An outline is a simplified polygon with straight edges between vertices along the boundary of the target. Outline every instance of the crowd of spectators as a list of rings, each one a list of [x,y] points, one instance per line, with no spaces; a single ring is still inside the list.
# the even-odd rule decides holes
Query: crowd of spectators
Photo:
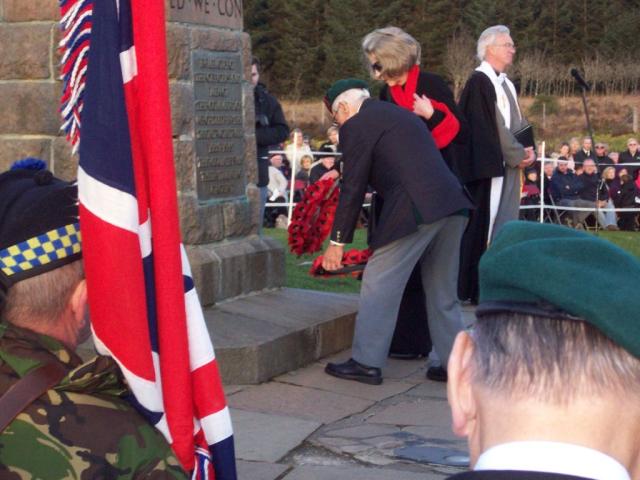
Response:
[[[292,179],[292,172],[296,172],[293,176],[293,202],[299,201],[308,186],[322,179],[338,177],[338,163],[336,159],[338,140],[338,129],[332,125],[327,131],[327,140],[318,147],[312,149],[309,138],[298,128],[292,129],[288,143],[282,146],[282,153],[273,153],[269,155],[269,182],[267,186],[269,203],[283,204],[288,202],[291,195]],[[273,205],[266,208],[262,225],[269,228],[275,227],[279,216],[287,214],[287,207],[283,205]]]
[[[616,212],[612,209],[640,208],[640,151],[637,139],[631,137],[627,142],[627,150],[620,152],[610,152],[607,143],[598,142],[593,146],[590,138],[586,137],[581,142],[575,138],[561,144],[558,149],[544,164],[542,186],[539,177],[540,165],[530,167],[525,172],[521,204],[527,206],[540,205],[541,191],[544,190],[544,204],[550,207],[546,214],[548,221],[561,222],[573,228],[582,229],[596,221],[602,229],[634,231],[638,229],[639,212],[627,211]],[[539,220],[540,211],[536,209],[521,209],[521,217],[528,220]],[[567,210],[560,209],[554,210],[553,207],[568,207]]]

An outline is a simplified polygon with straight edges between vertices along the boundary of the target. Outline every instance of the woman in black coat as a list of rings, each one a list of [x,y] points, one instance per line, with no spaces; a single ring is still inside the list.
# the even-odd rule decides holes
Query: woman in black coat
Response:
[[[386,82],[379,97],[412,111],[424,121],[449,168],[459,177],[459,166],[467,157],[467,147],[469,136],[466,122],[458,110],[452,92],[443,79],[437,75],[420,70],[419,65],[421,53],[421,46],[411,35],[396,27],[387,27],[370,32],[363,40],[362,47],[372,78]],[[403,298],[390,351],[390,356],[401,358],[414,358],[428,355],[431,345],[424,296],[419,273],[416,267],[407,285]],[[437,380],[446,380],[446,371],[441,368],[429,368],[428,377]]]

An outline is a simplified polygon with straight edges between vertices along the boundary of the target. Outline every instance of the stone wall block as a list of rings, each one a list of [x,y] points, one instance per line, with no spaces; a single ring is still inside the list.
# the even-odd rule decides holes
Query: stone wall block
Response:
[[[251,221],[250,232],[252,234],[257,234],[259,225],[262,225],[262,220],[259,216],[260,198],[260,189],[254,185],[251,184],[246,187],[246,194],[249,202],[250,210],[250,223]]]
[[[172,133],[174,138],[184,135],[193,137],[194,133],[194,126],[193,122],[194,114],[194,96],[192,84],[181,82],[172,82],[170,85],[170,98],[172,117]]]
[[[6,170],[15,161],[27,157],[33,157],[41,159],[45,161],[50,165],[51,155],[51,139],[47,138],[29,138],[9,136],[10,137],[0,136],[0,172]]]
[[[184,192],[196,192],[197,187],[196,172],[196,166],[194,152],[194,143],[191,141],[184,141],[174,140],[173,144],[174,154],[174,160],[178,184],[181,191]]]
[[[0,23],[0,79],[6,80],[17,79],[46,79],[50,77],[50,49],[52,24],[20,24]]]
[[[0,10],[2,11],[2,21],[11,22],[46,21],[46,20],[59,21],[60,13],[58,0],[1,0]]]
[[[251,83],[251,64],[252,60],[251,39],[250,35],[247,33],[240,33],[240,39],[242,47],[242,53],[243,69],[244,77],[245,81]]]
[[[60,86],[59,82],[44,82],[12,82],[0,83],[0,127],[0,134],[18,134],[25,135],[30,134],[55,136],[59,133],[60,123],[58,113]]]
[[[189,194],[181,193],[179,196],[179,204],[180,222],[183,241],[186,244],[202,244],[224,240],[224,225],[222,205],[221,203],[200,204],[194,194]]]
[[[179,25],[171,23],[167,23],[166,31],[167,41],[168,65],[169,79],[186,80],[190,78],[191,74],[190,39],[189,28]]]
[[[240,52],[243,48],[241,36],[236,33],[209,28],[204,27],[202,28],[192,28],[192,41],[191,43],[192,49],[201,49],[225,52]]]
[[[268,271],[265,281],[265,288],[279,288],[284,286],[285,274],[285,254],[284,249],[278,241],[270,237],[261,237],[261,241],[269,252]]]
[[[249,292],[248,287],[249,279],[253,274],[252,270],[248,267],[248,254],[252,251],[250,246],[247,242],[243,241],[220,245],[216,249],[216,253],[220,259],[221,263],[221,278],[224,280],[220,286],[220,299],[232,298]]]
[[[224,232],[225,238],[229,238],[245,236],[251,231],[251,211],[249,202],[247,199],[240,201],[227,202],[223,204]]]
[[[246,137],[245,148],[245,155],[246,177],[248,182],[253,184],[257,184],[258,179],[257,162],[257,148],[256,144],[255,135],[251,135]]]
[[[62,179],[70,181],[75,179],[77,176],[78,162],[79,160],[78,155],[72,155],[72,149],[65,137],[57,137],[53,139],[53,157],[52,161],[54,174]]]
[[[191,268],[192,276],[200,301],[202,305],[212,305],[220,298],[221,272],[221,261],[214,251],[208,248],[199,246],[187,245],[185,247]]]

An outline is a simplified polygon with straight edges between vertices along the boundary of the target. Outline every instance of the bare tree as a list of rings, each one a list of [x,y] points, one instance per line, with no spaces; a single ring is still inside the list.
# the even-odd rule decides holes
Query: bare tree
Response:
[[[465,83],[477,63],[475,57],[475,43],[472,38],[465,30],[454,34],[449,40],[446,47],[446,54],[444,58],[443,65],[452,80],[454,89],[454,95],[457,100]]]

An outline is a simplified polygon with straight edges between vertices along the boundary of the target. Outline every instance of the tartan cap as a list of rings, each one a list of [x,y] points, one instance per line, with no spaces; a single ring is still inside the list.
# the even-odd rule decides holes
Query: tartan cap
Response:
[[[324,102],[329,111],[332,112],[332,107],[333,103],[338,96],[344,92],[351,89],[368,89],[368,84],[364,81],[359,79],[351,78],[343,79],[337,81],[328,89],[324,98]]]
[[[563,226],[522,221],[514,221],[506,224],[481,259],[479,269],[480,300],[476,313],[478,317],[490,313],[510,311],[556,318],[587,321],[612,341],[640,359],[640,296],[637,291],[640,274],[640,261],[619,247],[592,234],[571,229]]]
[[[7,291],[9,287],[19,281],[57,268],[80,258],[81,248],[78,218],[78,202],[76,185],[54,177],[52,173],[45,169],[33,169],[21,166],[17,168],[0,174],[0,293]]]

